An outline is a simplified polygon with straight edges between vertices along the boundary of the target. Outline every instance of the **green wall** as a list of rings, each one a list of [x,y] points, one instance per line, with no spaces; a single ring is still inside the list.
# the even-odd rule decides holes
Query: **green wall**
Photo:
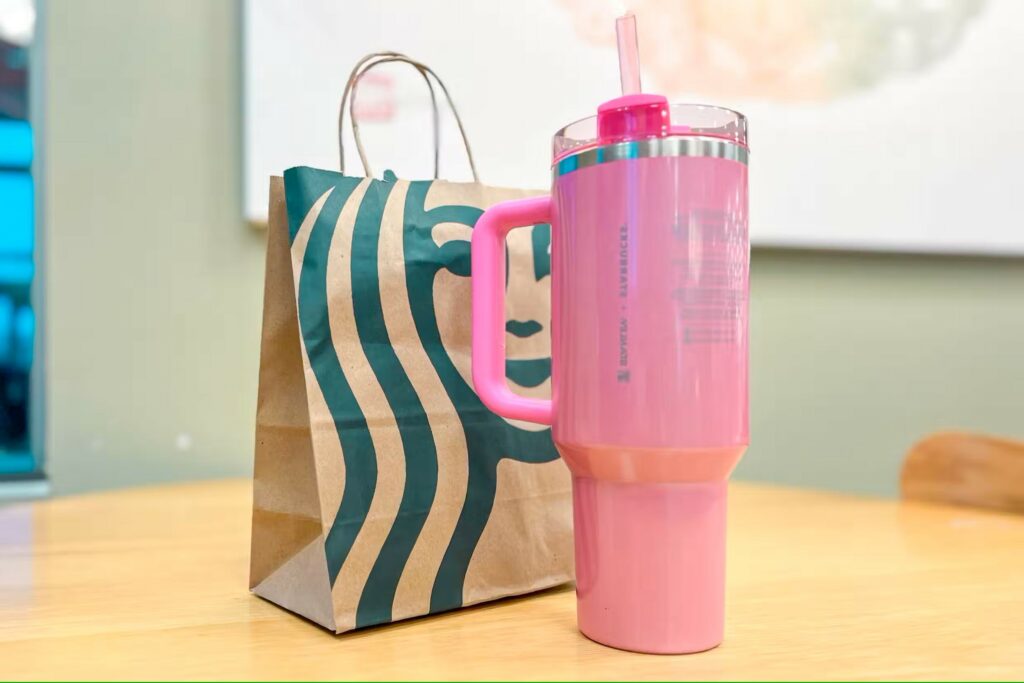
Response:
[[[739,477],[862,492],[896,494],[902,454],[920,437],[937,429],[960,428],[1024,437],[1024,260],[1009,259],[774,251],[755,250],[752,263],[751,364],[752,445],[738,472]]]
[[[47,0],[43,39],[46,43],[44,173],[45,177],[47,437],[48,467],[58,493],[196,477],[246,476],[251,470],[262,280],[263,236],[245,225],[240,212],[240,30],[235,0]],[[902,452],[919,436],[943,427],[961,427],[1024,436],[1024,264],[1016,260],[890,256],[756,250],[752,278],[752,447],[737,473],[744,478],[886,494],[894,492]]]
[[[47,466],[57,492],[170,480],[247,474],[251,469],[264,236],[246,226],[241,216],[239,32],[237,3],[226,0],[48,0],[46,7],[45,139],[46,245]]]

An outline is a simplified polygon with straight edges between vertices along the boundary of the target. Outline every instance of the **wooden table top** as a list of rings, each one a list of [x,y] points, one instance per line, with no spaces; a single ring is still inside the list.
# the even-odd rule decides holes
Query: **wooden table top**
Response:
[[[0,678],[291,678],[661,679],[772,678],[1010,678],[1024,676],[1024,518],[960,509],[737,483],[731,488],[727,625],[725,643],[715,651],[687,656],[636,655],[602,647],[581,636],[575,628],[574,595],[570,588],[337,636],[247,593],[250,483],[227,481],[121,491],[0,507]]]

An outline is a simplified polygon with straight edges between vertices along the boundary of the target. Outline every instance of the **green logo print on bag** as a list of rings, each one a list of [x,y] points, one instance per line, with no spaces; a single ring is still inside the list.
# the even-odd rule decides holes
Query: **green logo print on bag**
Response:
[[[297,284],[299,326],[306,355],[336,430],[344,462],[344,486],[336,516],[325,540],[330,581],[333,587],[368,518],[380,477],[392,475],[378,470],[379,454],[371,432],[382,422],[378,414],[368,415],[357,397],[359,381],[332,334],[331,308],[338,295],[333,289],[329,255],[344,213],[354,212],[350,244],[335,245],[333,258],[347,258],[348,263],[333,263],[332,270],[345,269],[351,291],[351,309],[358,345],[382,393],[399,435],[405,472],[397,510],[359,596],[355,627],[391,621],[394,601],[403,573],[435,501],[439,485],[439,456],[427,408],[438,400],[417,389],[394,344],[419,344],[456,414],[465,442],[465,499],[451,504],[462,506],[432,583],[429,609],[433,613],[462,606],[466,574],[495,502],[499,462],[506,459],[527,463],[549,462],[558,458],[548,429],[533,431],[510,424],[484,407],[452,358],[443,338],[454,336],[468,340],[469,308],[454,318],[450,310],[439,313],[435,299],[440,274],[470,277],[470,245],[464,238],[437,243],[434,228],[447,223],[471,228],[484,211],[474,206],[442,204],[426,208],[432,181],[401,183],[406,193],[400,214],[387,202],[399,183],[389,171],[382,180],[349,177],[310,168],[294,168],[284,174],[290,238],[294,244],[301,227],[308,231]],[[514,383],[524,387],[538,387],[550,377],[550,357],[507,361],[507,374]],[[383,296],[406,296],[415,331],[399,339],[389,327]],[[394,282],[396,269],[381,260],[382,228],[396,230],[397,219],[402,221],[401,250],[405,282]],[[550,226],[538,225],[532,231],[533,276],[538,280],[550,274]],[[521,338],[537,334],[543,327],[538,320],[509,321],[508,333]],[[461,329],[446,332],[455,320]],[[386,207],[393,221],[385,220]]]

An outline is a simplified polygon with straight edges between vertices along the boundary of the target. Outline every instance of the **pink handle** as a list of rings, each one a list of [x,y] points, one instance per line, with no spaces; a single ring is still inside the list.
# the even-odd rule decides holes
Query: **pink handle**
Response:
[[[553,413],[551,401],[519,396],[509,389],[505,374],[505,236],[514,228],[550,222],[551,210],[551,198],[541,197],[502,202],[491,207],[479,218],[473,230],[471,249],[472,295],[472,374],[476,392],[484,404],[497,414],[509,418],[550,425]]]

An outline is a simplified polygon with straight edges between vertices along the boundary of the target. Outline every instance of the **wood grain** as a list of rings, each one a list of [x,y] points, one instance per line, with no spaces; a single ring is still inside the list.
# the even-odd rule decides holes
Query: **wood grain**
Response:
[[[901,474],[901,493],[904,498],[992,509],[1020,514],[1024,514],[1024,442],[984,435],[960,432],[942,432],[931,435],[914,445],[906,456]]]
[[[1024,671],[1024,518],[956,508],[743,484],[732,486],[730,513],[728,619],[725,644],[706,654],[673,657],[624,653],[589,642],[575,629],[574,596],[570,588],[336,637],[247,593],[250,484],[235,481],[130,490],[0,508],[0,678],[468,679],[737,679],[1019,678]]]

